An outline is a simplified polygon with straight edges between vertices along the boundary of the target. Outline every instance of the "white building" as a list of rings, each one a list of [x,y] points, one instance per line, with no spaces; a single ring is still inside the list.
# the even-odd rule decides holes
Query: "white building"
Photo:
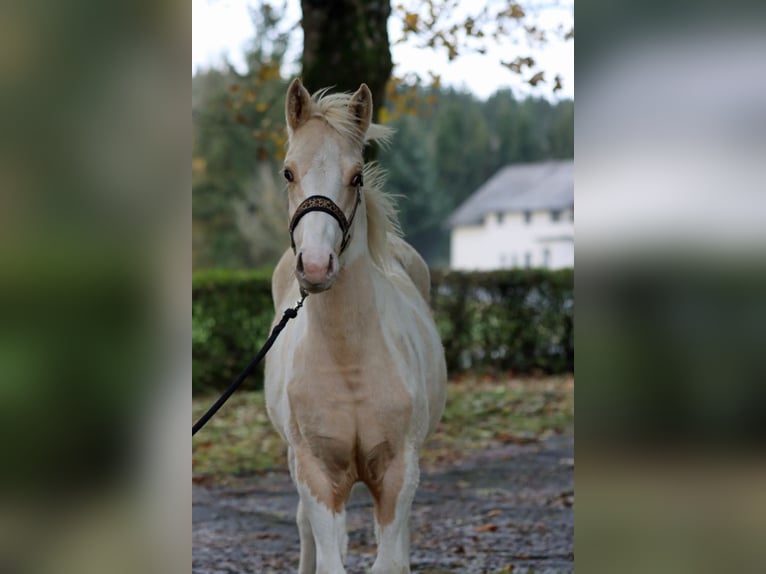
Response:
[[[574,266],[574,188],[572,160],[556,161],[528,164],[518,164],[503,168],[471,195],[450,217],[451,237],[450,267],[454,269],[475,270],[540,267],[555,269]]]

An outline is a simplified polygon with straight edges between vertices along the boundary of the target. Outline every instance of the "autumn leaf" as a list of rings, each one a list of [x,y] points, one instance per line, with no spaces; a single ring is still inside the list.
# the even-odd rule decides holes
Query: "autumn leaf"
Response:
[[[458,51],[455,45],[451,43],[449,43],[445,41],[445,44],[448,50],[448,60],[451,61],[455,59],[458,55]]]
[[[495,524],[491,523],[488,523],[483,525],[475,527],[475,531],[479,533],[492,532],[496,531],[499,527]]]
[[[518,57],[510,62],[501,62],[501,64],[510,69],[516,73],[521,73],[523,66],[531,68],[535,65],[535,60],[530,57]]]
[[[275,64],[265,64],[258,72],[258,80],[262,82],[267,81],[278,79],[281,77],[280,69],[279,65]]]
[[[538,83],[543,82],[545,82],[544,77],[544,72],[541,71],[536,74],[529,79],[528,82],[531,86],[535,87]]]
[[[503,431],[496,431],[494,438],[499,441],[506,444],[529,444],[537,441],[537,437],[530,433],[525,434],[521,433],[514,433]]]
[[[202,157],[194,157],[192,160],[192,169],[195,174],[202,175],[207,167],[207,160]]]
[[[404,32],[417,32],[418,30],[419,14],[411,12],[406,12],[404,19]]]

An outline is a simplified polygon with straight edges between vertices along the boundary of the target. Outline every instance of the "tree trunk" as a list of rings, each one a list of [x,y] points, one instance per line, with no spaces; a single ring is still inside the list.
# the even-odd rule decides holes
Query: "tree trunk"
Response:
[[[391,9],[389,0],[302,0],[304,43],[302,63],[303,72],[302,77],[303,82],[311,92],[323,87],[334,86],[334,91],[356,91],[362,82],[366,82],[372,92],[375,119],[384,102],[385,87],[391,73],[392,65],[387,28],[387,22]]]

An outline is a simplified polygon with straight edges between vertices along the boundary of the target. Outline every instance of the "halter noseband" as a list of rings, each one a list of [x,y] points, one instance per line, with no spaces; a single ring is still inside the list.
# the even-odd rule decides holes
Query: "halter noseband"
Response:
[[[339,255],[344,251],[348,244],[351,237],[350,232],[350,228],[353,222],[358,206],[361,201],[360,185],[355,187],[356,199],[350,218],[348,220],[340,207],[328,197],[321,195],[314,195],[307,198],[298,206],[290,222],[289,229],[291,244],[294,254],[296,251],[296,247],[294,239],[294,231],[302,217],[313,211],[318,211],[326,213],[332,216],[338,223],[342,232],[342,240]]]

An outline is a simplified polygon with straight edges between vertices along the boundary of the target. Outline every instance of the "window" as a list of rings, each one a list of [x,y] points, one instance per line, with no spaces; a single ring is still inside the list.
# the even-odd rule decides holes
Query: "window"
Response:
[[[569,213],[569,220],[573,222],[574,222],[574,210],[571,210]]]
[[[517,254],[514,253],[512,256],[512,267],[514,268],[518,267],[518,258]]]
[[[551,254],[549,248],[545,248],[543,252],[543,266],[547,268],[551,267],[550,266],[550,258]]]
[[[530,252],[526,252],[524,257],[525,259],[525,266],[526,268],[530,268],[531,266],[531,254]]]
[[[531,211],[525,211],[524,214],[524,220],[525,224],[530,224],[532,219],[532,215]]]
[[[498,212],[497,215],[497,224],[499,225],[503,223],[504,217],[504,213],[502,212]]]
[[[551,221],[556,222],[560,221],[561,217],[561,210],[553,210],[549,213],[551,213]]]

